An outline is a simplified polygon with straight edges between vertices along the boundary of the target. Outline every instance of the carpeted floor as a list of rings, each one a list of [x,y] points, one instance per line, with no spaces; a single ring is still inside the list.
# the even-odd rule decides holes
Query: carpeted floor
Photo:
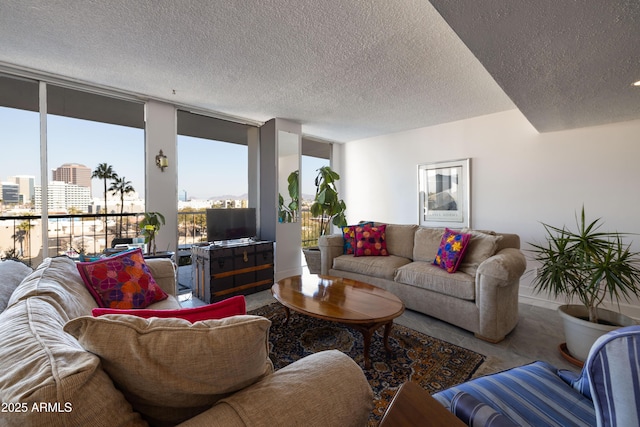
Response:
[[[361,333],[344,325],[313,318],[292,312],[289,323],[284,326],[285,313],[280,304],[274,303],[252,311],[248,314],[262,315],[273,321],[270,331],[271,358],[277,370],[303,357],[316,352],[329,349],[338,349],[352,357],[362,368],[374,392],[374,408],[369,425],[376,426],[400,385],[409,380],[416,382],[429,392],[433,393],[469,379],[485,359],[483,355],[426,335],[403,326],[394,324],[389,340],[393,352],[389,359],[383,345],[383,327],[372,337],[371,348],[372,369],[364,369],[363,340]]]

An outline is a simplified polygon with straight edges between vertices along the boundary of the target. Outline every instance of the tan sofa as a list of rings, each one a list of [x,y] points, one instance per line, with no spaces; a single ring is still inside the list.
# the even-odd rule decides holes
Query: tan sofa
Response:
[[[220,320],[208,320],[192,324],[183,319],[143,319],[135,316],[109,315],[95,318],[90,315],[96,303],[83,284],[73,261],[65,257],[48,258],[15,288],[0,318],[0,426],[141,426],[150,425],[211,426],[253,426],[306,425],[361,426],[365,424],[372,408],[372,393],[364,374],[355,362],[341,352],[328,351],[309,356],[275,372],[268,356],[270,320],[257,316],[235,316]],[[149,307],[159,309],[180,308],[175,292],[175,271],[172,261],[165,259],[147,260],[155,281],[169,294],[168,298]],[[91,343],[93,351],[113,350],[108,358],[86,351],[81,343]],[[0,293],[7,287],[0,284]]]
[[[458,271],[452,274],[432,264],[445,229],[422,227],[411,225],[388,224],[386,228],[386,242],[389,256],[356,256],[343,254],[343,235],[321,236],[319,240],[321,255],[321,274],[353,279],[384,288],[399,297],[408,308],[442,320],[470,331],[480,338],[492,342],[500,342],[518,323],[518,302],[519,280],[526,267],[525,257],[519,249],[520,240],[518,235],[487,231],[465,230],[473,235]]]

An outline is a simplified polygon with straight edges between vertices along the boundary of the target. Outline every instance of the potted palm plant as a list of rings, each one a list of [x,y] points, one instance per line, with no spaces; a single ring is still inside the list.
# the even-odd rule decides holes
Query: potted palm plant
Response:
[[[581,361],[585,360],[592,345],[599,336],[617,327],[635,324],[633,318],[599,307],[607,299],[616,304],[622,299],[629,301],[630,297],[640,295],[640,275],[638,252],[630,251],[630,246],[622,241],[628,233],[600,231],[601,224],[600,219],[587,223],[583,206],[580,218],[576,217],[577,231],[571,231],[565,227],[559,228],[543,223],[546,233],[546,242],[542,244],[532,244],[534,257],[540,264],[533,282],[535,289],[539,292],[546,292],[555,297],[564,296],[569,303],[575,298],[582,304],[578,305],[565,304],[558,308],[565,329],[566,347],[570,355]]]
[[[156,244],[155,239],[158,232],[165,223],[165,218],[160,212],[145,212],[143,219],[139,222],[139,227],[147,245],[147,254],[156,255]]]
[[[345,202],[340,198],[337,190],[336,183],[340,178],[339,174],[332,170],[330,166],[325,166],[318,169],[318,173],[314,182],[316,187],[316,191],[313,204],[311,206],[310,210],[312,217],[320,218],[320,236],[330,233],[331,224],[340,227],[347,225],[345,214],[346,208]],[[318,246],[303,249],[308,268],[311,273],[316,274],[320,272],[320,252]]]

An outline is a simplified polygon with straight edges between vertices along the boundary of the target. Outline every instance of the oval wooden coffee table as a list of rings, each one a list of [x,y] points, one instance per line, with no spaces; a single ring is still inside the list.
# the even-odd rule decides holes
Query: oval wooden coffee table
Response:
[[[290,310],[313,317],[349,325],[363,333],[365,369],[370,369],[371,365],[370,356],[370,344],[373,333],[381,326],[385,326],[384,337],[384,345],[387,352],[391,352],[388,340],[394,319],[401,315],[405,308],[403,303],[396,296],[385,290],[369,284],[353,280],[329,276],[308,275],[285,278],[275,283],[272,288],[272,294],[284,307],[286,311],[285,325],[289,318]]]

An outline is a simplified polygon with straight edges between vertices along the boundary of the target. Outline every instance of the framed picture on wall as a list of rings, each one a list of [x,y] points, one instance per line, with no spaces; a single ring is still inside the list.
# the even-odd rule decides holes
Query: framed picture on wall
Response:
[[[449,161],[418,165],[419,197],[419,225],[435,227],[447,227],[455,229],[466,227],[471,227],[470,216],[470,159],[462,159]]]

